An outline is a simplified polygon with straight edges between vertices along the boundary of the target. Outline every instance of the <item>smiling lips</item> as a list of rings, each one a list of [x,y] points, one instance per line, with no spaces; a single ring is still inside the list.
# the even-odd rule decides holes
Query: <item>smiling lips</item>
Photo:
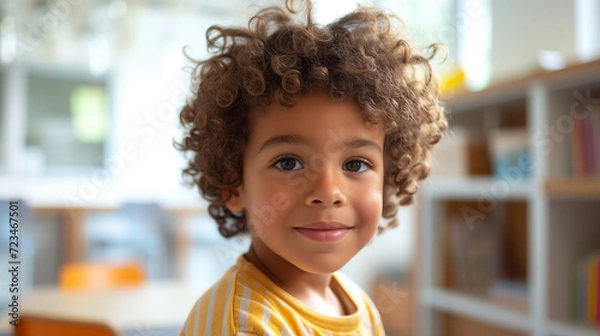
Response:
[[[305,226],[293,228],[303,235],[310,239],[320,242],[334,242],[340,240],[353,228],[348,226],[341,223],[333,222],[317,222]]]

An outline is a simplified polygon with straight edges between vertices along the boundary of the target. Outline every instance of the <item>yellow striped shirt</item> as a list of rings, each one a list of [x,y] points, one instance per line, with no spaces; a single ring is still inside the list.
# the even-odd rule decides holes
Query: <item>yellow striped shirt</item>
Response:
[[[320,314],[292,296],[279,287],[241,255],[234,266],[228,270],[220,280],[197,300],[178,336],[216,335],[223,336],[259,335],[280,336],[305,335],[318,336],[385,335],[377,309],[365,292],[339,272],[333,273],[335,279],[357,309],[353,314],[339,317]]]

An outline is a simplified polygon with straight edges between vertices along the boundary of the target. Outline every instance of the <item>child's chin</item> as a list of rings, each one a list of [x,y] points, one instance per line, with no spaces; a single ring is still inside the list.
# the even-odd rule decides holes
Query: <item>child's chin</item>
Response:
[[[349,260],[341,260],[333,262],[312,263],[309,265],[302,265],[305,267],[298,267],[308,273],[318,275],[322,275],[331,274],[336,272],[340,270]]]

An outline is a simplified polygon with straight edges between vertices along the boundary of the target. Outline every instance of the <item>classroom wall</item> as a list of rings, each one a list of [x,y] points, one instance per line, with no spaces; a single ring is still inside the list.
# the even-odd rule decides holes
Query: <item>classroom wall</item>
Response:
[[[514,0],[504,0],[502,1],[491,1],[493,22],[491,64],[492,68],[492,77],[498,79],[511,77],[537,66],[540,49],[562,52],[567,57],[574,57],[575,43],[574,1],[554,0],[530,0],[526,1]]]

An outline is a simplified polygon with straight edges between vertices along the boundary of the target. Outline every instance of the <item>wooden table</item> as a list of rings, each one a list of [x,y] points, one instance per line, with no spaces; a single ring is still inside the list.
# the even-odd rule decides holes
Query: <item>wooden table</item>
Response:
[[[20,303],[19,314],[34,314],[38,316],[67,319],[77,321],[106,323],[121,335],[176,335],[198,297],[190,291],[184,283],[178,282],[158,282],[132,288],[78,292],[60,290],[54,286],[37,287],[23,297]],[[12,335],[12,327],[9,323],[10,319],[5,310],[0,321],[0,336]]]

